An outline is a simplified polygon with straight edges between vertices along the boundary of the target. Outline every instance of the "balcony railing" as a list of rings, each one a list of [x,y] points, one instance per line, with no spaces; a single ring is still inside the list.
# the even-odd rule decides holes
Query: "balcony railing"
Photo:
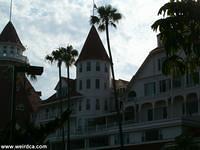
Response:
[[[135,129],[140,128],[145,128],[145,129],[149,127],[149,128],[153,127],[154,128],[155,126],[159,126],[159,127],[163,125],[170,124],[174,124],[178,123],[179,124],[183,124],[183,120],[184,121],[194,122],[197,123],[195,119],[193,120],[192,121],[191,117],[181,117],[177,118],[166,119],[150,121],[136,123],[133,121],[124,122],[122,125],[123,125],[123,129],[131,128]],[[113,123],[109,124],[99,125],[87,127],[81,128],[79,128],[71,130],[71,135],[74,136],[84,136],[94,134],[108,134],[110,130],[112,133],[113,131],[116,132],[118,131],[118,128],[117,123]],[[61,134],[59,134],[59,131],[48,137],[51,138],[60,138],[61,136]]]

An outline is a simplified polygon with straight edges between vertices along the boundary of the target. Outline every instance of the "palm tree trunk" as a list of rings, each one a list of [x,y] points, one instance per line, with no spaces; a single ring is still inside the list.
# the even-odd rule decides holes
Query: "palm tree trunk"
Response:
[[[61,74],[61,64],[59,64],[58,68],[59,66],[59,91],[60,105],[60,118],[62,113],[63,113],[62,102],[62,97],[61,99],[62,95],[62,87]],[[62,142],[63,150],[65,150],[65,140],[64,137],[65,139],[64,130],[64,126],[62,126]]]
[[[67,94],[68,98],[67,102],[69,103],[67,103],[68,109],[69,112],[70,110],[70,78],[69,69],[69,65],[67,65],[67,78],[68,76],[67,82],[68,86],[68,90]],[[67,124],[68,122],[67,127],[67,150],[70,150],[70,116],[69,116],[68,120]]]
[[[117,112],[118,118],[119,133],[120,141],[120,149],[122,150],[124,146],[123,139],[122,124],[122,117],[120,111],[118,98],[117,93],[115,78],[114,69],[112,56],[110,46],[109,36],[108,21],[106,24],[106,35],[108,50],[110,58],[111,68],[111,73],[113,78],[112,82],[114,91],[115,107]]]

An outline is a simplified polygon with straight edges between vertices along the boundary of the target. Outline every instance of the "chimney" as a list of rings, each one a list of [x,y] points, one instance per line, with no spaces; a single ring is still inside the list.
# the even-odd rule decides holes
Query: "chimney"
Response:
[[[162,40],[161,42],[161,37],[160,32],[157,36],[157,46],[159,47],[163,47]]]

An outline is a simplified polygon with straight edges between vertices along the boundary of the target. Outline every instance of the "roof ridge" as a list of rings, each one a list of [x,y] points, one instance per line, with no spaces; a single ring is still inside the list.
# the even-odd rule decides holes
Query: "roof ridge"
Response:
[[[25,50],[25,48],[21,42],[21,41],[14,26],[11,21],[9,21],[2,31],[0,35],[0,42],[11,43],[17,44],[18,46],[22,47],[23,50]]]
[[[105,49],[102,42],[96,29],[94,25],[93,24],[89,32],[82,49],[78,59],[76,63],[79,61],[87,60],[91,59],[95,59],[100,60],[109,61],[109,58]]]

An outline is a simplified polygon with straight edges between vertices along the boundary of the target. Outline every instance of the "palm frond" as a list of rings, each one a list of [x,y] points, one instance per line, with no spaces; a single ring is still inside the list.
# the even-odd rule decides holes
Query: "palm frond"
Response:
[[[100,24],[98,27],[99,31],[102,31],[100,32],[105,31],[106,27],[105,24]]]
[[[167,58],[166,58],[163,63],[162,72],[166,75],[172,75],[176,77],[180,77],[181,75],[185,74],[186,71],[185,64],[184,60],[179,56],[175,55],[172,56]]]

